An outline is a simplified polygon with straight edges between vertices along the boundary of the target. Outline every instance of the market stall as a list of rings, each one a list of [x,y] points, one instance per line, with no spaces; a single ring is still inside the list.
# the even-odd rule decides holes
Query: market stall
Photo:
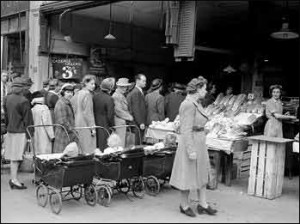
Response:
[[[169,117],[162,121],[153,121],[149,126],[145,134],[145,142],[149,144],[158,143],[156,142],[163,141],[166,137],[166,136],[171,134],[172,135],[176,136],[176,142],[177,140],[177,133],[176,133],[179,126],[179,116],[177,116],[173,122],[169,122]]]

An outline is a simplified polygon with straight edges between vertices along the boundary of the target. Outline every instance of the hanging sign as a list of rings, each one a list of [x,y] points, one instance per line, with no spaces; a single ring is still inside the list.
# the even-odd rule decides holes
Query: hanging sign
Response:
[[[54,76],[54,78],[61,79],[80,79],[83,77],[81,77],[83,65],[83,59],[81,58],[62,58],[54,57],[53,59],[52,57],[52,61]]]

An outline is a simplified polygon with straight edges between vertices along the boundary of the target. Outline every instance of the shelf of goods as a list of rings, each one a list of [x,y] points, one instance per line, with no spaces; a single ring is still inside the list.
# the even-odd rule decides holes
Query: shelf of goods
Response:
[[[207,147],[215,149],[223,150],[228,153],[231,153],[238,150],[239,144],[244,141],[243,139],[248,135],[247,130],[259,119],[263,117],[264,111],[264,105],[261,103],[262,99],[251,100],[253,99],[248,100],[245,94],[234,95],[228,96],[223,96],[223,94],[219,94],[216,99],[214,103],[205,108],[205,111],[210,120],[205,124],[205,129],[208,130],[207,139]]]

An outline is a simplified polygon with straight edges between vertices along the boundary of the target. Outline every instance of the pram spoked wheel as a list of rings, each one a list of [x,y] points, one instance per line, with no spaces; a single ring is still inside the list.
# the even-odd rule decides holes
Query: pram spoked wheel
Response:
[[[150,176],[146,178],[145,184],[145,188],[147,193],[153,196],[155,196],[159,193],[160,189],[160,184],[158,179],[154,176]]]
[[[39,205],[43,207],[45,207],[47,205],[48,199],[49,191],[48,187],[43,184],[40,184],[36,189],[36,196],[38,204]]]
[[[127,194],[129,192],[130,188],[130,184],[129,180],[125,179],[120,180],[122,181],[117,181],[117,190],[122,193]]]
[[[73,198],[73,199],[78,200],[80,200],[82,196],[82,190],[81,186],[77,185],[75,185],[71,187],[71,194]]]
[[[132,189],[134,196],[135,196],[139,198],[143,198],[145,193],[145,188],[144,183],[142,177],[135,177],[134,179],[133,177],[132,184]]]
[[[98,196],[97,196],[98,194],[94,185],[92,184],[88,185],[86,185],[84,189],[84,196],[86,201],[88,205],[95,206],[98,200],[97,201]]]
[[[51,209],[53,213],[58,214],[59,214],[62,208],[62,198],[61,194],[58,190],[54,189],[51,189],[52,193],[51,191],[49,200]]]
[[[109,206],[110,202],[111,202],[111,198],[112,194],[111,195],[112,189],[111,191],[110,186],[102,185],[100,185],[98,189],[98,203],[103,206]]]

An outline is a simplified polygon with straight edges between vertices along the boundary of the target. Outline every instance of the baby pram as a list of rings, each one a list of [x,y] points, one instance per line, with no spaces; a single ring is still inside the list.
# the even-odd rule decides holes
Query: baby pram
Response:
[[[176,147],[167,147],[169,148],[164,148],[152,154],[146,155],[143,159],[143,177],[145,178],[144,183],[145,181],[145,188],[147,193],[154,196],[158,194],[160,191],[160,186],[168,181],[171,175],[174,160],[176,151]],[[162,182],[159,181],[161,180]]]
[[[135,197],[142,198],[144,195],[144,185],[142,177],[142,164],[143,160],[144,152],[142,148],[138,146],[134,146],[130,148],[127,148],[123,151],[102,156],[95,156],[96,163],[95,164],[95,173],[96,181],[95,183],[97,187],[99,204],[106,206],[110,204],[113,194],[113,190],[123,193],[127,196],[127,193],[131,191]],[[125,125],[121,126],[116,126],[112,127],[112,129],[128,127],[133,128],[138,128],[134,125]]]
[[[29,128],[34,128],[50,126],[57,128],[63,128],[67,135],[70,142],[70,139],[67,130],[62,125],[56,124],[51,125],[33,125],[27,127],[27,131],[30,137],[33,151],[34,171],[35,183],[38,183],[36,190],[36,195],[37,201],[40,206],[45,207],[49,199],[49,201],[52,212],[56,214],[59,214],[62,208],[62,201],[71,199],[80,200],[83,194],[88,205],[94,206],[97,201],[97,194],[95,186],[93,185],[94,167],[94,163],[93,156],[88,155],[88,156],[80,154],[75,157],[54,157],[50,155],[37,155],[33,142],[34,140],[30,134]]]

